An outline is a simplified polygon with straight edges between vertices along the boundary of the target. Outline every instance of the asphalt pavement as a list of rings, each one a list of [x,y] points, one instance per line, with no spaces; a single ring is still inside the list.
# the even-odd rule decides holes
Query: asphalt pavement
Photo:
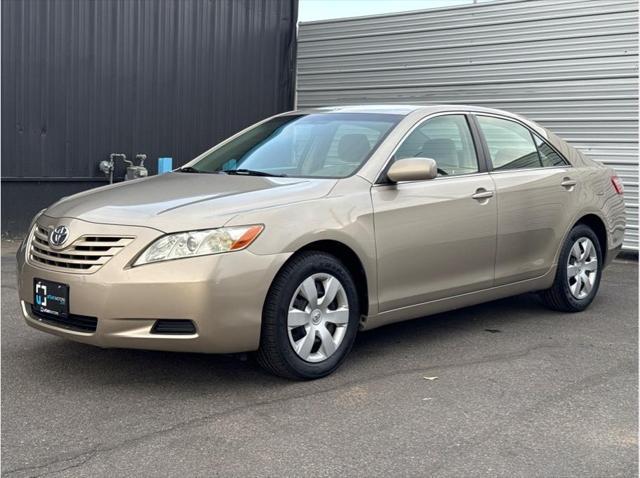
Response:
[[[266,374],[249,358],[123,350],[105,350],[64,340],[29,328],[21,321],[15,287],[15,259],[5,256],[2,261],[2,475],[8,477],[57,476],[226,476],[319,477],[328,476],[535,477],[633,477],[638,475],[638,291],[637,262],[615,262],[605,273],[599,295],[587,312],[563,315],[546,309],[530,294],[361,333],[347,361],[333,376],[313,382],[290,382]]]

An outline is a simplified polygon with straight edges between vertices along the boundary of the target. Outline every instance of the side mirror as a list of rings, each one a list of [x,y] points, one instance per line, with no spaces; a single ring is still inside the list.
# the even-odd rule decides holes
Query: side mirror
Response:
[[[408,181],[426,180],[435,178],[437,175],[437,165],[434,159],[428,158],[419,158],[408,158],[397,160],[392,164],[387,173],[388,179],[393,182]]]

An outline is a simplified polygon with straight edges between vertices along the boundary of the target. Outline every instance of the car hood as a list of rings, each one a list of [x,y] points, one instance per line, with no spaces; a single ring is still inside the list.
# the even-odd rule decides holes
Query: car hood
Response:
[[[336,179],[319,179],[289,178],[187,173],[176,172],[97,188],[64,198],[46,210],[45,215],[54,218],[76,218],[84,221],[107,224],[145,226],[168,232],[219,227],[238,214],[250,211],[320,198],[328,194],[336,183]]]

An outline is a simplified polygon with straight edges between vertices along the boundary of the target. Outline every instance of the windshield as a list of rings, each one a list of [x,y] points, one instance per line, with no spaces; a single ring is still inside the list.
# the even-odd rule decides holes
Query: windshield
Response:
[[[341,178],[354,174],[402,117],[398,115],[355,113],[327,113],[325,114],[291,115],[276,117],[252,128],[233,140],[213,150],[197,161],[184,168],[184,172],[220,173],[273,176]]]

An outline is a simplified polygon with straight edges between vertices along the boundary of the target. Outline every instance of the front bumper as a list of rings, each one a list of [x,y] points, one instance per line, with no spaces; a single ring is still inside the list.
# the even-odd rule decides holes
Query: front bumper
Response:
[[[94,273],[65,272],[27,260],[27,240],[18,251],[18,290],[26,323],[37,329],[76,341],[103,347],[134,348],[173,351],[215,353],[230,353],[257,350],[259,343],[263,303],[273,279],[290,254],[258,255],[248,250],[155,263],[131,268],[130,263],[142,249],[163,233],[154,229],[138,227],[99,225],[77,220],[56,220],[44,217],[39,222],[44,225],[65,223],[72,231],[134,236],[134,240]],[[69,310],[72,314],[98,318],[96,332],[72,330],[42,320],[32,314],[34,278],[69,284]],[[157,319],[185,319],[194,321],[196,333],[187,335],[175,335],[150,333]]]

